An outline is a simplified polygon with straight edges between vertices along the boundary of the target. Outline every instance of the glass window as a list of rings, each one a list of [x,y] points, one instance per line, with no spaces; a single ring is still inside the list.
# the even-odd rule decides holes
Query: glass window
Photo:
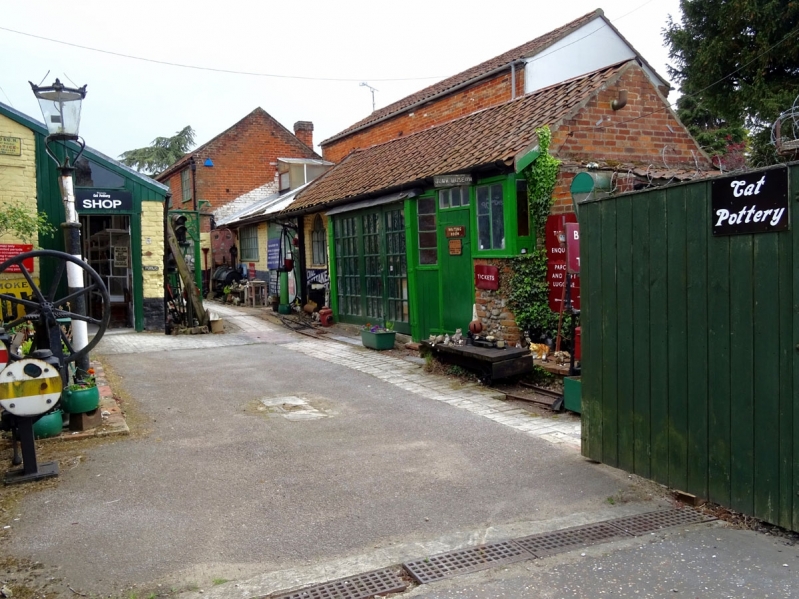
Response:
[[[191,172],[189,168],[185,168],[181,173],[182,202],[187,202],[192,199],[191,178]]]
[[[444,189],[439,191],[439,207],[443,209],[454,207],[469,206],[469,187],[467,186]]]
[[[312,263],[315,265],[327,265],[327,245],[326,232],[321,215],[318,214],[315,216],[312,233]]]
[[[107,188],[123,188],[125,184],[124,178],[120,175],[90,160],[85,157],[81,157],[75,165],[75,187],[82,187]]]
[[[503,194],[503,187],[501,183],[477,187],[476,191],[477,199],[477,218],[478,242],[480,250],[490,250],[505,249],[504,213]]]
[[[420,264],[437,264],[437,248],[436,215],[435,202],[434,198],[420,198],[417,204],[418,218],[419,260]]]
[[[257,226],[243,227],[239,231],[239,259],[242,261],[259,261]]]

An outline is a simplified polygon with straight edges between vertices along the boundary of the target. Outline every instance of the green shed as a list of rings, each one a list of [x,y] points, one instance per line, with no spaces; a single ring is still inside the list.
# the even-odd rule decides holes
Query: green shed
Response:
[[[799,530],[799,241],[793,233],[799,229],[799,163],[588,201],[580,210],[583,356],[582,394],[583,456],[632,472],[735,510],[793,530]]]
[[[164,256],[164,205],[170,191],[168,187],[87,146],[76,165],[75,178],[76,205],[82,226],[82,243],[83,257],[104,279],[112,297],[112,326],[154,330],[164,330],[163,260]],[[35,167],[37,207],[57,230],[66,217],[59,187],[59,176],[55,163],[48,157],[45,147],[47,132],[44,124],[0,102],[0,121],[6,119],[30,131],[34,139],[33,148]],[[43,248],[63,251],[64,245],[61,234],[50,237],[41,237],[38,244]],[[55,149],[57,156],[69,151],[74,157],[77,146],[62,146]],[[25,159],[28,144],[20,143],[20,160]],[[50,273],[43,272],[39,275],[46,281]],[[0,164],[11,169],[14,164]]]

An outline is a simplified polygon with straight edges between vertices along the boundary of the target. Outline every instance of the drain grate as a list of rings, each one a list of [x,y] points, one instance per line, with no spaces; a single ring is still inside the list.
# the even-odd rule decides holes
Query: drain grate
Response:
[[[483,545],[466,549],[449,552],[401,564],[417,582],[423,584],[453,576],[477,571],[499,565],[512,563],[535,558],[530,553],[515,543],[506,541]]]
[[[638,536],[655,532],[670,527],[708,522],[717,519],[689,509],[666,509],[658,511],[624,517],[610,521],[614,526],[630,535]]]
[[[405,591],[407,584],[401,577],[398,570],[390,568],[384,569],[320,584],[288,593],[277,595],[272,599],[367,599],[379,594]]]
[[[515,542],[537,556],[542,557],[571,550],[575,548],[592,545],[630,537],[617,528],[605,522],[591,524],[532,535],[521,539],[516,539]]]

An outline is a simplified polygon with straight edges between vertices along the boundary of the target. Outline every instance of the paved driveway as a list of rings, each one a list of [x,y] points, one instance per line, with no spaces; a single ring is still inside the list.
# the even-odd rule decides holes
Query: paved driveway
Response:
[[[575,449],[575,424],[526,416],[478,387],[454,389],[449,380],[425,374],[418,365],[335,342],[309,339],[253,317],[227,310],[226,318],[237,319],[241,334],[179,338],[144,334],[108,335],[98,347],[104,362],[120,376],[124,390],[150,419],[148,435],[120,440],[90,450],[83,465],[63,473],[57,486],[29,497],[5,544],[6,552],[60,567],[63,577],[74,589],[93,594],[109,594],[131,585],[209,585],[212,579],[242,579],[259,573],[291,570],[319,563],[416,546],[427,552],[490,537],[496,530],[516,527],[522,532],[551,521],[565,525],[606,518],[610,510],[649,510],[652,505],[609,506],[606,500],[628,486],[628,476],[584,460]]]

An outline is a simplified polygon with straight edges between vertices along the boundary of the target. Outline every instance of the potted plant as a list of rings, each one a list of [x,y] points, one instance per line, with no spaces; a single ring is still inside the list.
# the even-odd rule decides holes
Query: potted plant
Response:
[[[76,380],[63,391],[61,404],[64,411],[70,414],[76,414],[89,412],[97,408],[100,402],[100,396],[94,373],[94,369],[90,368],[84,378]]]
[[[395,340],[395,334],[394,327],[392,322],[386,322],[384,326],[374,325],[368,323],[360,330],[362,342],[365,347],[377,350],[386,350],[394,348]]]

